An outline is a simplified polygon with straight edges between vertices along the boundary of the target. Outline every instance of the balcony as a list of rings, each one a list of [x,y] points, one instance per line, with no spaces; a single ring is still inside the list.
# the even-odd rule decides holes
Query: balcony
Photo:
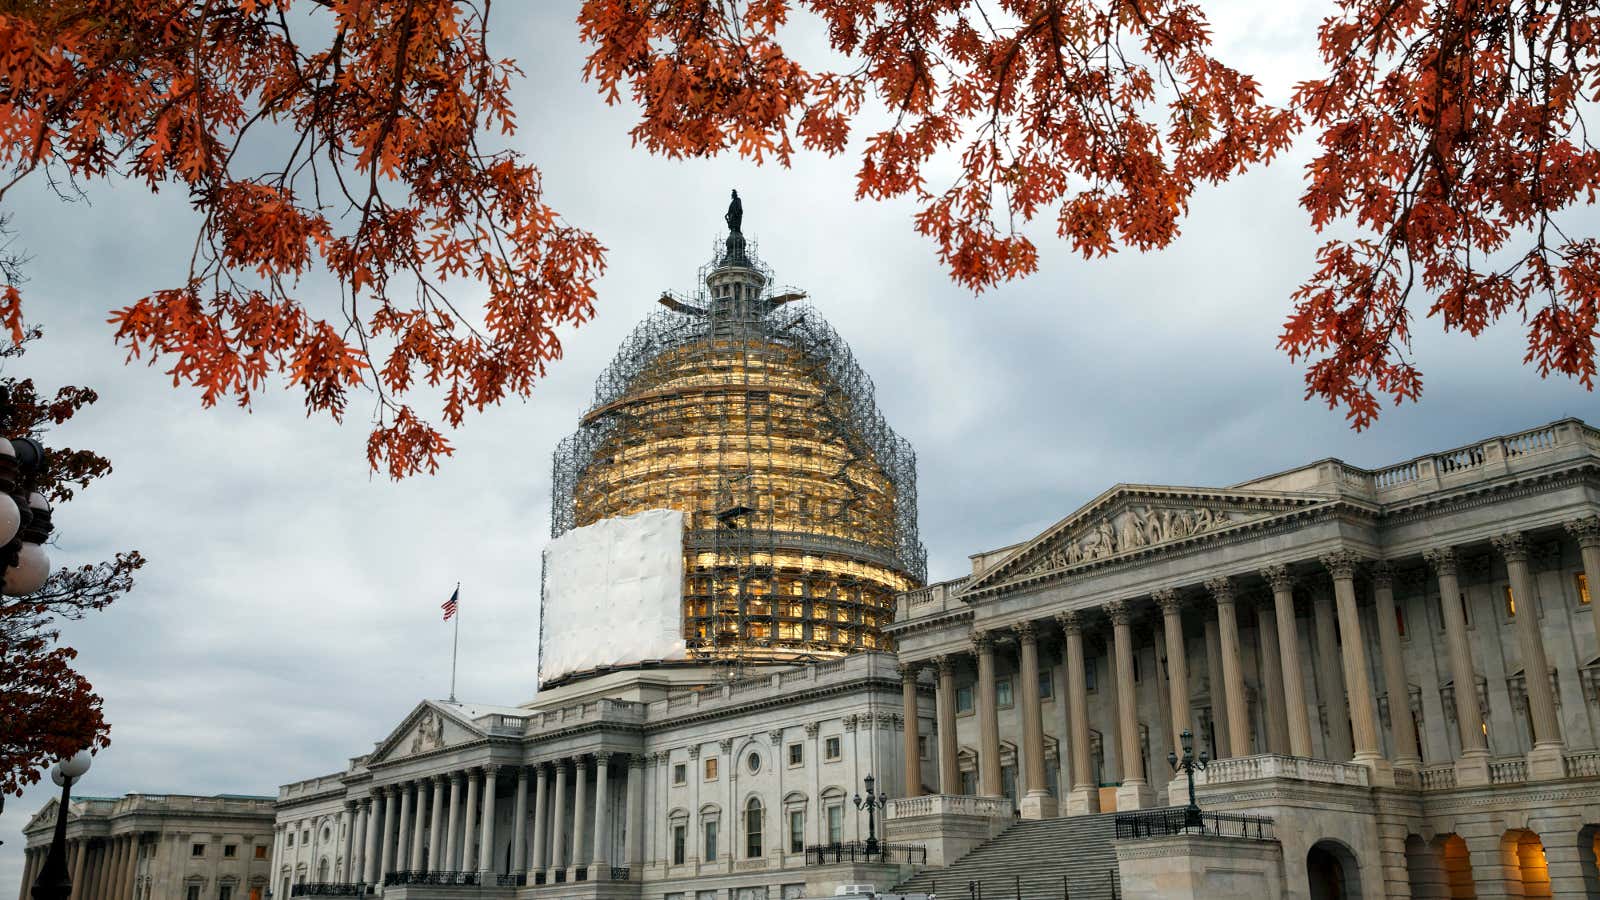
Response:
[[[363,883],[356,884],[340,883],[302,883],[291,886],[290,897],[315,896],[367,896],[375,893],[375,886]]]

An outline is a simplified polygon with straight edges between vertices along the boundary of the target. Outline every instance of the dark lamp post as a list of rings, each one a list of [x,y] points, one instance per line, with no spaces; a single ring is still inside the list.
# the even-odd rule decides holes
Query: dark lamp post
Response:
[[[869,857],[878,852],[879,843],[876,836],[875,821],[876,810],[884,808],[887,798],[885,794],[874,792],[875,778],[869,773],[864,779],[864,785],[866,789],[866,796],[857,793],[854,798],[854,804],[858,810],[864,809],[868,812],[869,820],[869,834],[866,844],[866,853]]]
[[[47,857],[31,890],[32,900],[68,900],[72,892],[72,885],[66,863],[65,835],[70,803],[71,785],[89,770],[92,756],[85,749],[69,759],[57,763],[51,770],[52,781],[62,787],[62,795],[51,845]]]
[[[1193,734],[1185,729],[1180,736],[1183,755],[1181,760],[1175,752],[1169,752],[1168,761],[1175,773],[1182,771],[1187,775],[1188,803],[1185,809],[1185,828],[1201,826],[1200,811],[1195,798],[1194,771],[1204,771],[1209,761],[1208,752],[1202,748],[1197,761],[1193,749]]]

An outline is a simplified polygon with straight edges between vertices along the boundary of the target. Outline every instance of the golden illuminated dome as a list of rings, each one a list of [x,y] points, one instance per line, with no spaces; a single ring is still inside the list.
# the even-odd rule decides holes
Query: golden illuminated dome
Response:
[[[577,431],[562,442],[555,457],[553,537],[596,521],[654,508],[685,512],[684,638],[699,657],[738,660],[787,660],[884,646],[880,630],[892,618],[894,594],[923,583],[926,557],[917,533],[914,452],[885,422],[875,406],[871,381],[857,368],[847,346],[796,290],[773,290],[770,274],[753,256],[730,209],[731,234],[700,278],[701,289],[691,298],[663,295],[661,309],[635,329],[597,384],[595,401]]]

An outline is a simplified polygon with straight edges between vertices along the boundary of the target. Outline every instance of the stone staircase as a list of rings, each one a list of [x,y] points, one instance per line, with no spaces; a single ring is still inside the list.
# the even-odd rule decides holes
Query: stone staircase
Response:
[[[925,870],[895,888],[895,892],[937,892],[940,900],[1062,900],[1117,900],[1120,896],[1114,847],[1115,813],[1039,820],[1024,820],[944,868]]]

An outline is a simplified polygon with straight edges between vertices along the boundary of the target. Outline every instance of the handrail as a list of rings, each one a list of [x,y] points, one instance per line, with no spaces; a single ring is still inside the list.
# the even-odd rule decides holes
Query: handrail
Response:
[[[1121,839],[1143,838],[1190,834],[1217,837],[1230,837],[1261,841],[1274,841],[1273,820],[1269,817],[1217,812],[1206,812],[1194,807],[1171,807],[1116,814],[1115,822],[1116,838]]]

